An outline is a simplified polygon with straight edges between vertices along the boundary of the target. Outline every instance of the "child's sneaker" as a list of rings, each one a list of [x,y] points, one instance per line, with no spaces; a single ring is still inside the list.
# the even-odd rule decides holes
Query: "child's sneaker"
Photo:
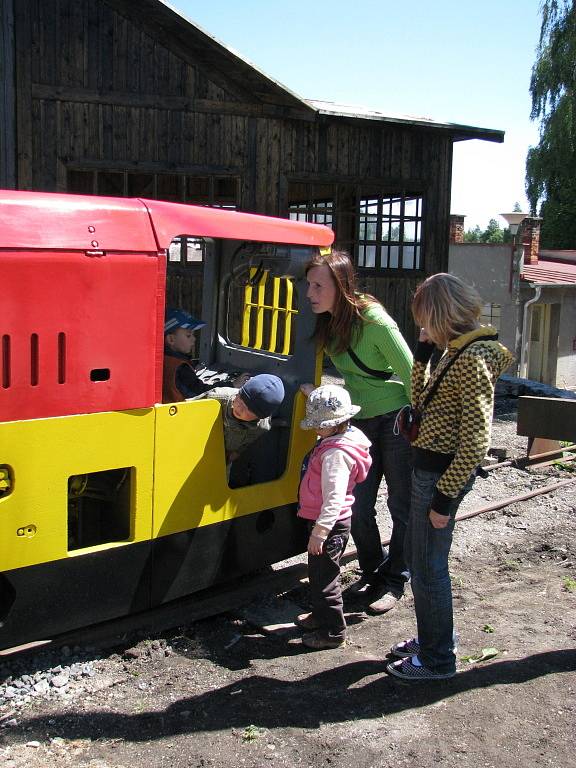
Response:
[[[320,624],[314,617],[312,612],[299,614],[294,621],[294,624],[301,628],[310,632],[316,630],[320,628]]]
[[[302,640],[303,645],[311,649],[318,650],[341,648],[346,643],[345,635],[339,636],[331,636],[324,631],[316,631],[303,635]]]

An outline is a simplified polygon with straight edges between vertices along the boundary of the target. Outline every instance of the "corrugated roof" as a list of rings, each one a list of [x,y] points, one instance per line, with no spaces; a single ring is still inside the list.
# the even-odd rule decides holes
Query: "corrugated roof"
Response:
[[[526,281],[538,284],[576,284],[576,264],[550,261],[546,260],[536,264],[524,265],[521,277]]]
[[[306,100],[308,104],[321,114],[394,123],[422,128],[433,128],[444,131],[449,130],[456,141],[476,138],[501,143],[504,139],[504,132],[499,130],[442,122],[423,116],[397,115],[386,113],[381,111],[359,106],[339,104],[332,102],[317,100]]]

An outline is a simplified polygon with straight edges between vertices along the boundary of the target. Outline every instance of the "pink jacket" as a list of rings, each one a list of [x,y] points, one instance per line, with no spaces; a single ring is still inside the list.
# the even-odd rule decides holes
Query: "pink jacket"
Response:
[[[351,427],[345,433],[320,440],[310,454],[308,464],[300,485],[299,494],[299,506],[298,516],[311,520],[317,520],[321,512],[324,501],[322,490],[322,470],[323,458],[327,452],[337,450],[345,452],[349,458],[353,459],[354,465],[348,476],[345,495],[341,502],[338,519],[342,520],[351,517],[351,508],[354,501],[353,489],[358,482],[362,482],[366,477],[370,468],[372,461],[369,451],[370,443],[363,433],[355,427]]]

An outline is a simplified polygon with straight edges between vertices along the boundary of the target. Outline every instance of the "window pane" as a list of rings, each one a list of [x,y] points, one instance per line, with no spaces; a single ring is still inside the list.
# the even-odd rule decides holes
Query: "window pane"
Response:
[[[154,189],[154,174],[127,173],[128,196],[133,197],[145,197],[152,198],[155,196]]]
[[[414,264],[415,250],[414,246],[406,246],[406,244],[403,248],[403,268],[408,269],[414,269]]]
[[[190,202],[208,204],[210,200],[209,185],[209,177],[187,177],[186,182],[186,200]]]
[[[399,246],[395,245],[391,245],[389,248],[388,267],[391,268],[398,268],[399,264]]]
[[[416,226],[415,222],[405,221],[404,226],[404,233],[403,242],[414,242],[416,239]]]
[[[366,246],[365,257],[365,266],[372,268],[375,266],[376,260],[376,246],[372,245]]]
[[[422,246],[418,245],[415,248],[415,263],[414,268],[416,269],[420,269],[421,267],[421,247]]]
[[[405,208],[404,212],[406,217],[416,217],[418,214],[418,198],[407,198],[405,201]]]
[[[69,193],[86,194],[94,194],[94,171],[89,171],[67,170],[67,190]]]
[[[124,176],[123,172],[99,172],[97,182],[99,195],[120,196],[124,196]]]
[[[182,201],[182,194],[181,181],[182,177],[174,174],[159,174],[157,178],[157,199],[174,202]]]
[[[392,221],[390,229],[390,241],[399,242],[400,238],[400,221]]]

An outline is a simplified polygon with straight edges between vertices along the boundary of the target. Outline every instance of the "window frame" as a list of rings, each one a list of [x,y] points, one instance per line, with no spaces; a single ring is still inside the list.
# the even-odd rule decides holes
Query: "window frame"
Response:
[[[419,182],[402,182],[379,179],[367,179],[363,180],[338,177],[307,177],[291,176],[286,178],[285,214],[287,218],[314,223],[323,223],[335,232],[335,248],[341,248],[349,252],[358,273],[361,277],[378,276],[420,276],[425,274],[427,219],[425,185]],[[372,200],[377,209],[373,216],[376,227],[374,239],[361,238],[363,222],[362,200]],[[374,246],[374,266],[367,266],[360,253],[362,246]],[[329,225],[319,220],[325,211],[322,207],[329,199],[332,203]],[[390,249],[397,247],[398,266],[390,266]],[[410,248],[414,248],[411,266],[404,264],[404,254]],[[390,238],[392,226],[397,220],[399,229],[398,236],[395,240]],[[405,239],[406,224],[413,225],[413,239]],[[392,212],[392,201],[399,201],[400,208],[397,214]],[[383,221],[387,221],[387,239],[382,239]],[[383,266],[380,258],[383,248],[387,248],[386,259]],[[416,202],[415,212],[407,212],[407,205]],[[324,194],[331,186],[333,195]],[[386,216],[383,208],[388,205]]]

